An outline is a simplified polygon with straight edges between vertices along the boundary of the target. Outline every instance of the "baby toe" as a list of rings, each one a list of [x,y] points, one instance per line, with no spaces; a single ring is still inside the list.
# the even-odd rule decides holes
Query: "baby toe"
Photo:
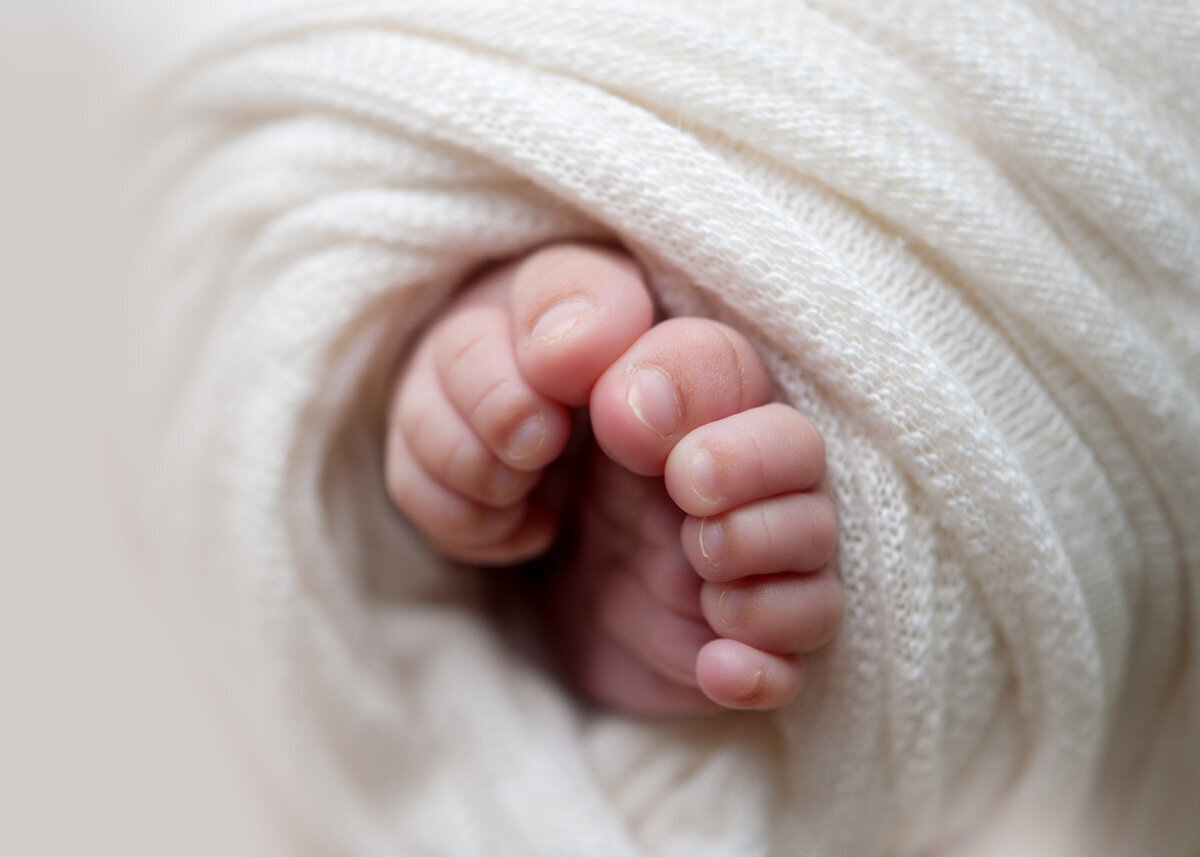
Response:
[[[548,549],[556,534],[557,522],[549,511],[525,500],[505,508],[497,509],[469,500],[441,483],[423,468],[409,449],[403,431],[389,433],[386,456],[386,483],[389,495],[396,505],[443,554],[460,561],[482,564],[512,564],[540,555]]]
[[[806,653],[819,648],[831,640],[840,626],[844,610],[843,589],[833,570],[826,569],[812,574],[787,573],[750,577],[727,583],[707,583],[702,587],[701,602],[705,618],[717,635],[738,641],[764,651],[780,654]]]
[[[697,658],[696,671],[699,687],[711,700],[727,708],[765,710],[780,707],[795,698],[803,685],[804,665],[802,659],[764,652],[736,640],[717,639],[704,646]]]
[[[766,373],[752,346],[740,333],[725,325],[703,318],[675,318],[662,322],[649,330],[603,374],[593,389],[590,401],[591,418],[596,441],[611,458],[631,471],[644,475],[661,475],[673,446],[696,428],[766,402],[769,387]]]
[[[424,470],[443,485],[471,500],[497,508],[509,506],[526,496],[538,481],[539,472],[518,471],[494,455],[468,425],[442,392],[430,368],[417,360],[410,371],[396,400],[390,431],[402,431],[408,449]]]
[[[693,515],[710,516],[758,499],[810,489],[819,483],[825,471],[825,449],[821,433],[808,418],[792,407],[779,403],[770,403],[701,425],[681,440],[672,450],[666,464],[665,481],[672,498],[685,512]]]
[[[434,347],[434,360],[439,380],[447,398],[486,447],[503,462],[515,469],[528,472],[539,470],[555,459],[565,447],[570,431],[569,413],[565,407],[535,391],[521,375],[513,351],[511,328],[505,309],[493,305],[483,304],[465,309],[456,319],[453,334],[439,337]]]
[[[571,406],[586,405],[593,385],[603,372],[651,326],[654,310],[642,273],[628,255],[611,248],[581,244],[564,244],[548,247],[527,257],[514,270],[511,300],[517,344],[517,360],[523,375],[542,395]]]
[[[836,551],[837,523],[834,502],[825,492],[805,492],[784,495],[743,505],[722,514],[704,518],[689,516],[681,526],[681,543],[684,552],[697,574],[709,582],[726,582],[747,576],[783,572],[815,571],[831,563]]]

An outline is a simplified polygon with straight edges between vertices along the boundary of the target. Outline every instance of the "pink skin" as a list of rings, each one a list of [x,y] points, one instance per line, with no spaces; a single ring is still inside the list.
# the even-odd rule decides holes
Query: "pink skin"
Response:
[[[538,602],[549,646],[568,680],[587,699],[627,713],[649,716],[696,714],[725,709],[774,709],[794,699],[803,684],[804,656],[831,640],[842,617],[842,590],[833,565],[837,531],[835,510],[824,477],[824,449],[819,430],[796,409],[770,401],[767,375],[748,341],[728,326],[701,318],[676,318],[653,325],[653,307],[641,273],[629,257],[616,250],[586,245],[560,245],[541,250],[473,280],[423,335],[398,375],[389,419],[386,478],[393,500],[441,553],[476,565],[513,565],[546,555],[553,564]],[[569,451],[571,408],[587,405],[590,428]],[[573,466],[582,471],[566,492],[545,473]],[[562,530],[571,532],[571,542],[548,554]]]

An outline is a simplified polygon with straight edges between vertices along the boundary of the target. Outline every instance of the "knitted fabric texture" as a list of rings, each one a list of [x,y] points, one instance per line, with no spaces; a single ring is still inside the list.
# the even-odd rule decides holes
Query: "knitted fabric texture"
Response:
[[[1047,846],[1093,834],[1106,854],[1193,855],[1200,843],[1200,713],[1196,622],[1200,615],[1200,17],[1186,2],[988,2],[514,0],[389,2],[298,4],[230,30],[163,80],[144,128],[143,211],[133,278],[128,450],[147,555],[256,766],[307,837],[342,855],[974,855],[1024,836]],[[653,724],[584,710],[496,627],[476,576],[433,557],[390,505],[382,483],[382,425],[389,373],[415,333],[478,264],[572,237],[617,240],[638,258],[667,312],[721,318],[750,337],[783,395],[823,429],[841,526],[839,557],[848,606],[838,639],[813,659],[806,691],[782,711]]]

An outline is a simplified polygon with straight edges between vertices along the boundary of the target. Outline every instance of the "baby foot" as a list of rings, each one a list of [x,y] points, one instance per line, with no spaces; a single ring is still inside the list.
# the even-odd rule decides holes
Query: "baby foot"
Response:
[[[665,321],[641,336],[598,380],[589,403],[595,440],[606,456],[596,467],[602,480],[588,493],[608,510],[584,520],[576,576],[594,575],[595,621],[564,635],[591,658],[581,659],[579,679],[588,693],[606,703],[648,714],[698,713],[713,707],[771,709],[787,703],[799,692],[803,678],[803,655],[825,645],[837,630],[842,616],[842,587],[833,567],[837,531],[835,510],[824,477],[824,445],[818,429],[790,406],[768,402],[768,383],[761,362],[745,338],[725,325],[704,319],[682,318]],[[623,574],[592,559],[639,515],[641,544],[627,553]],[[674,542],[663,538],[674,509]],[[627,498],[622,520],[618,494]]]
[[[748,342],[729,327],[702,319],[673,319],[651,328],[651,302],[635,265],[619,252],[566,245],[542,251],[473,282],[423,337],[400,375],[391,411],[387,482],[397,504],[446,555],[477,564],[512,564],[547,553],[564,519],[572,524],[573,541],[556,558],[540,605],[549,641],[568,679],[589,698],[634,714],[673,715],[728,708],[774,708],[794,698],[803,680],[802,655],[829,641],[841,618],[841,587],[831,567],[837,524],[823,476],[824,450],[816,427],[791,407],[769,403],[766,374]],[[589,403],[593,432],[590,475],[567,498],[554,501],[540,488],[545,468],[565,451],[570,430],[569,407]]]
[[[422,337],[403,369],[394,392],[387,438],[387,482],[392,499],[443,555],[472,564],[509,566],[543,554],[553,542],[561,515],[537,489],[546,466],[558,458],[568,443],[571,421],[569,407],[585,404],[595,380],[651,323],[654,310],[636,265],[625,255],[595,246],[553,246],[486,274],[470,284]]]

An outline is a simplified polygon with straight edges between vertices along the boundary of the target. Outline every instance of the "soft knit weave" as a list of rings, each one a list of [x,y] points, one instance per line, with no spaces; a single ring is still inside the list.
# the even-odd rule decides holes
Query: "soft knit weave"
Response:
[[[223,686],[243,742],[308,832],[339,855],[968,855],[1033,837],[1049,851],[1074,819],[1114,854],[1191,855],[1200,847],[1200,218],[1200,20],[1187,2],[985,2],[515,0],[302,5],[236,28],[165,81],[146,131],[147,209],[139,236],[137,305],[151,308],[129,350],[141,379],[130,443],[150,561],[169,582],[185,629]],[[389,371],[411,336],[479,262],[569,237],[612,237],[637,255],[667,311],[719,317],[748,334],[786,397],[824,430],[840,524],[847,613],[841,636],[815,659],[803,697],[779,712],[656,725],[582,711],[490,622],[475,577],[428,554],[390,505],[382,486],[382,414]]]

